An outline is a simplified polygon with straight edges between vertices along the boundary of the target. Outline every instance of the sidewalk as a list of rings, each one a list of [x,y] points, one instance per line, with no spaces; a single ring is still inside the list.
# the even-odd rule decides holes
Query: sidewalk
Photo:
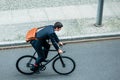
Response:
[[[0,48],[1,46],[5,46],[12,45],[21,44],[25,43],[24,39],[26,31],[31,28],[35,26],[42,26],[48,24],[52,24],[56,21],[60,21],[64,24],[64,28],[63,29],[60,33],[56,33],[59,35],[60,39],[72,40],[75,39],[83,39],[101,37],[105,37],[116,36],[117,34],[117,37],[120,36],[120,26],[119,28],[120,22],[119,24],[120,20],[118,18],[120,18],[120,13],[119,8],[115,5],[119,5],[120,3],[120,2],[115,2],[111,4],[113,5],[106,4],[104,7],[104,12],[103,27],[95,27],[94,25],[96,20],[97,4],[87,5],[80,5],[68,6],[56,7],[42,8],[24,9],[22,10],[0,11],[0,34],[3,34],[1,35],[0,44]],[[116,17],[117,16],[117,19]],[[111,18],[112,17],[114,18]]]
[[[96,18],[97,12],[97,4],[88,4],[86,5],[77,5],[65,6],[59,7],[39,8],[26,9],[20,10],[12,10],[4,11],[0,11],[0,25],[15,24],[27,23],[38,22],[45,21],[60,20],[76,19],[91,18]],[[114,2],[110,4],[105,4],[104,8],[104,12],[103,16],[107,17],[120,16],[120,12],[119,10],[120,8],[117,6],[115,6],[120,4],[120,2]]]

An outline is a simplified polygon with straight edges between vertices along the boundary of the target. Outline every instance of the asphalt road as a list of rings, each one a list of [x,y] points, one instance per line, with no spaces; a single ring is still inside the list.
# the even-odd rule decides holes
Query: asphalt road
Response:
[[[1,50],[0,53],[0,80],[119,80],[120,78],[120,39],[115,40],[99,41],[93,42],[89,42],[72,44],[68,44],[64,46],[64,50],[68,51],[64,54],[62,55],[66,55],[73,58],[75,60],[76,64],[76,68],[74,72],[72,74],[64,76],[58,74],[54,72],[51,66],[51,64],[48,65],[46,71],[42,72],[39,74],[29,75],[31,76],[24,75],[18,72],[16,69],[15,65],[16,61],[20,56],[28,54],[33,54],[34,50],[31,48],[21,48],[17,49]],[[55,55],[57,53],[49,53],[49,56]]]

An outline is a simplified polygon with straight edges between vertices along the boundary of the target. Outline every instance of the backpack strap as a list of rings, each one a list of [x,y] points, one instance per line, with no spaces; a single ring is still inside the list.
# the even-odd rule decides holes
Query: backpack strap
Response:
[[[38,27],[38,29],[45,28],[47,26],[41,26],[43,27]]]

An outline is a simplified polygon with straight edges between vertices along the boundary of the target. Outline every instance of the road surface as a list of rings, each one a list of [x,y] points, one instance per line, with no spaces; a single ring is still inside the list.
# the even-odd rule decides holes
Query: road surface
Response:
[[[64,46],[64,50],[68,51],[64,54],[62,55],[66,55],[71,57],[75,60],[76,64],[76,68],[74,72],[72,74],[64,76],[58,74],[54,72],[51,66],[51,64],[48,65],[46,70],[43,72],[42,72],[39,74],[29,75],[31,76],[24,75],[20,73],[16,70],[15,64],[17,59],[21,56],[28,54],[30,54],[32,55],[34,51],[34,49],[30,47],[31,48],[8,49],[10,50],[0,50],[0,80],[119,80],[120,78],[120,39],[118,39],[114,40],[99,41],[91,42],[86,42],[82,43],[68,44]],[[49,56],[55,55],[57,53],[49,53]]]

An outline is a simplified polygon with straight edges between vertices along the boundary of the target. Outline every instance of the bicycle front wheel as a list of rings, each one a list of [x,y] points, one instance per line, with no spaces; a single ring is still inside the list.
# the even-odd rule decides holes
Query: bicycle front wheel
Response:
[[[72,58],[65,56],[61,56],[61,58],[59,58],[59,57],[54,60],[52,66],[54,71],[59,74],[64,75],[66,75],[72,73],[75,69],[76,66],[74,60]]]
[[[36,59],[35,57],[28,55],[26,55],[21,57],[17,60],[16,65],[16,67],[19,72],[23,74],[29,75],[34,73],[34,72],[30,70],[30,69],[34,63],[35,63]]]

